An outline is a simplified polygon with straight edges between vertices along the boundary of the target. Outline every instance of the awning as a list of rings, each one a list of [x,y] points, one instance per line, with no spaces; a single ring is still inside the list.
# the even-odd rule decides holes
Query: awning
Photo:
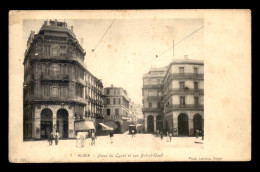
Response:
[[[75,124],[75,131],[81,131],[95,129],[94,124],[93,122],[89,121],[76,121]]]
[[[98,123],[102,126],[102,130],[112,130],[114,129],[102,123]]]

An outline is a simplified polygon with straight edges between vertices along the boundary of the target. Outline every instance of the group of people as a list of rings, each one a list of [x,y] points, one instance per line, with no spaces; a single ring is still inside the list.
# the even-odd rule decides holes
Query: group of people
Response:
[[[84,147],[86,138],[88,137],[89,133],[90,132],[78,132],[76,136],[76,147],[79,147],[79,141],[80,143],[80,147]],[[95,140],[97,139],[96,134],[94,131],[91,131],[91,146],[95,146]]]
[[[196,130],[195,134],[196,132],[196,140],[198,137],[200,133],[201,136],[203,141],[204,139],[204,134],[203,130],[199,131],[201,130]]]
[[[171,143],[172,133],[170,131],[169,133],[167,132],[166,138],[168,139],[165,141],[169,142],[170,141]],[[164,135],[163,137],[163,132],[160,132],[160,137],[162,141],[163,139]]]
[[[52,146],[53,140],[55,140],[55,145],[58,145],[59,138],[60,136],[58,131],[55,132],[51,131],[53,132],[49,133],[48,138],[49,146]]]

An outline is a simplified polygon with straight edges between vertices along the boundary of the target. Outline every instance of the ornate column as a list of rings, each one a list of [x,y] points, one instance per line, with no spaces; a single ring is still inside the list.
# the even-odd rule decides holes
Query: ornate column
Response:
[[[189,121],[188,120],[189,125],[189,136],[193,136],[194,135],[194,131],[193,120],[193,115],[192,117],[190,113],[189,115],[189,119],[188,117]]]
[[[41,108],[38,109],[35,105],[34,115],[32,123],[32,138],[34,139],[38,139],[42,138],[40,136],[40,129],[41,117],[40,119]]]
[[[57,108],[52,108],[50,107],[53,113],[53,117],[52,122],[53,127],[52,129],[55,133],[57,129]]]
[[[156,117],[154,117],[154,132],[156,132]]]
[[[146,134],[147,131],[147,116],[145,114],[144,119],[144,128]]]
[[[178,136],[178,119],[177,114],[173,114],[173,136]]]
[[[74,124],[75,118],[73,114],[73,110],[69,110],[68,113],[69,113],[68,120],[68,138],[74,138],[75,137]]]

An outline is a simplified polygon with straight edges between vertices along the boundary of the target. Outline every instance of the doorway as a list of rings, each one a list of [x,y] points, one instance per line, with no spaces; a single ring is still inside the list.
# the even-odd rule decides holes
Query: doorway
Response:
[[[68,111],[65,109],[59,109],[57,112],[57,130],[59,133],[61,138],[68,138]]]
[[[181,113],[178,117],[178,135],[181,136],[188,136],[189,134],[188,120],[188,116],[187,115],[182,113],[182,115]]]
[[[53,115],[51,110],[46,108],[47,109],[43,109],[41,113],[41,117],[40,132],[41,130],[40,135],[41,139],[47,139],[49,135],[52,131],[52,117]]]

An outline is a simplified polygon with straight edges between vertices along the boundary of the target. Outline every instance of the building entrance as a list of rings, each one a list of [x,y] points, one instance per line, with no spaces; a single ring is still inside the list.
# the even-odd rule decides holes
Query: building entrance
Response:
[[[150,133],[154,132],[154,117],[151,115],[150,114],[147,118],[147,132]]]
[[[181,136],[188,136],[189,134],[188,120],[188,116],[185,114],[180,114],[178,117],[178,135]]]
[[[41,113],[41,118],[40,131],[41,131],[40,133],[41,139],[47,139],[50,134],[52,131],[52,117],[53,115],[51,110],[49,109],[43,109]]]
[[[195,114],[197,115],[194,115],[193,121],[194,131],[194,135],[196,135],[196,130],[202,131],[202,118],[200,114]]]
[[[160,116],[159,114],[156,118],[156,130],[159,130],[161,132],[163,129],[163,122],[161,114]]]
[[[119,121],[116,121],[115,123],[117,128],[114,130],[114,133],[121,133],[121,125]]]
[[[60,138],[68,138],[68,111],[65,109],[59,109],[57,112],[57,131],[59,132],[60,136]]]

